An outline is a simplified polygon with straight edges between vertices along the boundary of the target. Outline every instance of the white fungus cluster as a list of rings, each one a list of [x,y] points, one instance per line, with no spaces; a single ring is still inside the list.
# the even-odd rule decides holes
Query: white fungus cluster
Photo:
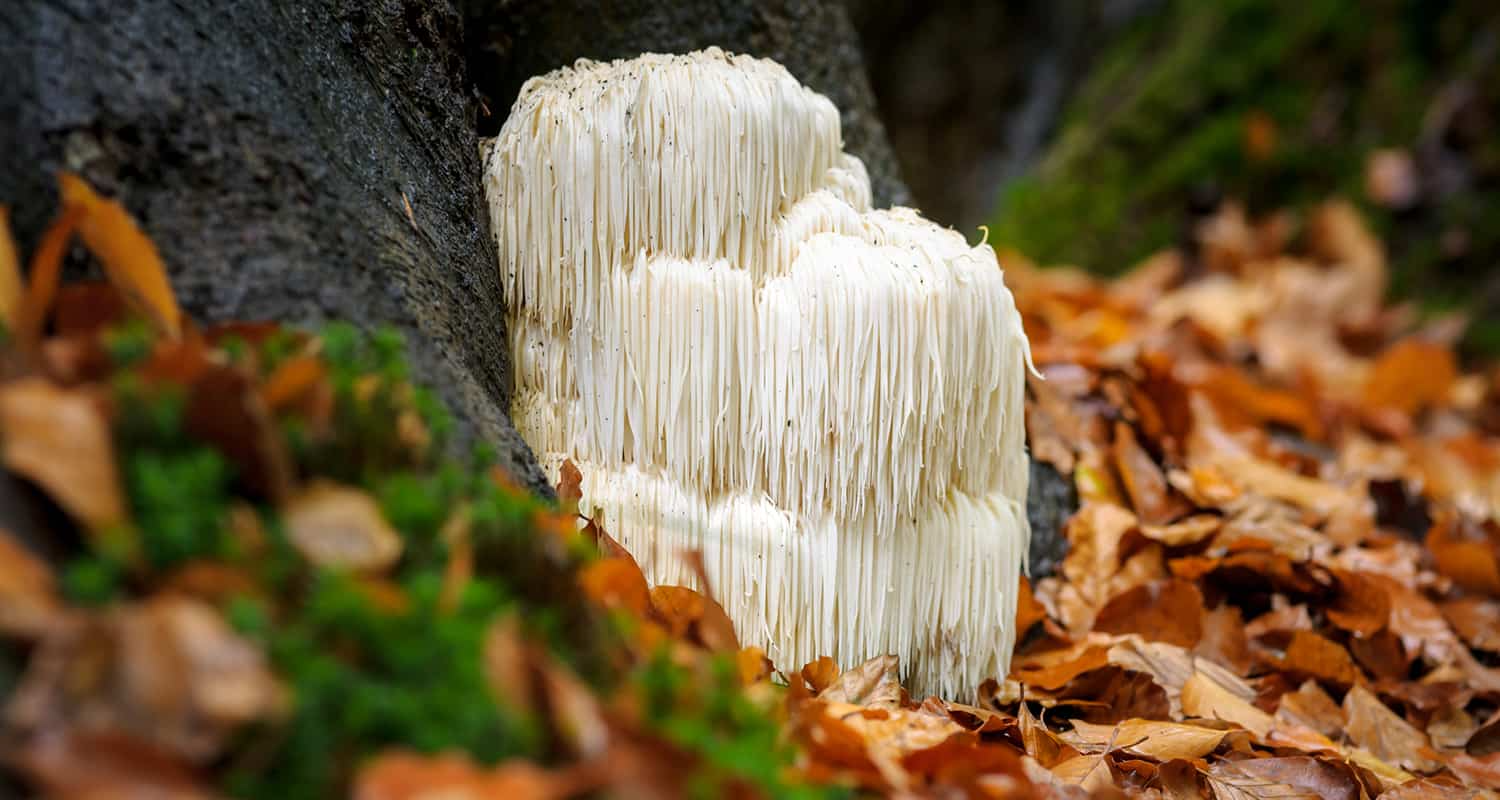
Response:
[[[610,63],[582,62],[527,82],[498,138],[485,145],[486,186],[507,300],[515,380],[514,423],[554,478],[563,459],[574,459],[584,476],[582,507],[602,511],[607,526],[656,583],[697,584],[681,554],[701,550],[713,590],[747,643],[759,643],[784,668],[828,654],[845,667],[882,653],[899,654],[915,692],[970,694],[985,677],[1004,676],[1013,644],[1016,583],[1030,540],[1024,509],[1028,478],[1022,418],[1028,343],[993,253],[905,209],[872,210],[864,165],[844,152],[837,109],[773,62],[709,50],[684,56],[648,55]]]

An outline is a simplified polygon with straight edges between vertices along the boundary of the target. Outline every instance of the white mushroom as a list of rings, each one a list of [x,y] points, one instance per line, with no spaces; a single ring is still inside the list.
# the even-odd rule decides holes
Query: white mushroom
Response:
[[[900,656],[914,691],[968,695],[986,677],[1005,675],[1013,642],[1017,580],[1030,538],[1024,509],[1028,478],[1022,419],[1028,344],[993,252],[906,209],[870,210],[870,183],[860,160],[843,152],[838,110],[773,62],[709,50],[683,56],[648,55],[610,63],[582,62],[527,82],[498,138],[486,145],[486,183],[508,309],[516,387],[513,421],[552,475],[567,457],[583,471],[583,507],[603,510],[608,526],[656,583],[696,584],[681,553],[701,549],[713,589],[747,642],[763,644],[773,659],[790,668],[827,654],[846,667],[885,652]]]

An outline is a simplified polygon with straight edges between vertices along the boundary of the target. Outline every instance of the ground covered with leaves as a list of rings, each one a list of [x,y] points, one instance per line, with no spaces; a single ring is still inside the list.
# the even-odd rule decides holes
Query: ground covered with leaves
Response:
[[[1058,574],[1023,582],[1014,667],[969,698],[910,698],[892,656],[843,672],[830,661],[777,666],[740,640],[710,591],[651,585],[599,522],[576,515],[578,474],[567,468],[554,505],[517,490],[483,452],[453,443],[449,415],[408,376],[399,338],[338,325],[305,332],[266,322],[199,325],[180,314],[154,248],[118,205],[64,176],[62,213],[24,269],[8,237],[0,234],[0,308],[7,336],[0,363],[0,763],[0,790],[63,797],[547,798],[581,796],[805,797],[877,793],[940,797],[1403,798],[1480,796],[1500,782],[1500,371],[1459,364],[1452,352],[1464,322],[1386,305],[1385,251],[1346,204],[1251,219],[1233,203],[1203,217],[1188,248],[1160,253],[1114,282],[1002,255],[1044,379],[1031,381],[1027,422],[1032,453],[1075,482],[1082,505],[1066,526],[1070,549]],[[61,261],[78,241],[109,280],[58,285]]]

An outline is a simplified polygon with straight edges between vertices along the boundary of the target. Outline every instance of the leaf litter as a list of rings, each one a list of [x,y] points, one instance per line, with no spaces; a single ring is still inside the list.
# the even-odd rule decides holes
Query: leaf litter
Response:
[[[1166,252],[1114,282],[1001,255],[1043,376],[1027,394],[1031,451],[1075,483],[1083,504],[1065,527],[1070,550],[1057,575],[1023,580],[1014,666],[969,698],[911,698],[890,655],[844,670],[830,660],[779,666],[742,641],[711,593],[649,584],[602,520],[577,516],[579,473],[566,464],[558,507],[527,498],[491,466],[465,480],[438,452],[445,426],[377,336],[369,356],[342,331],[304,332],[258,322],[200,327],[177,309],[160,255],[120,206],[71,176],[62,179],[64,210],[23,275],[8,234],[0,235],[0,312],[10,337],[0,362],[0,428],[5,476],[58,514],[7,518],[0,532],[0,650],[0,764],[43,796],[298,796],[526,798],[589,796],[810,796],[851,791],[941,797],[1401,798],[1494,796],[1500,768],[1500,369],[1459,364],[1448,323],[1384,305],[1384,252],[1350,207],[1334,202],[1309,214],[1300,231],[1288,214],[1255,221],[1230,204],[1198,231],[1197,259]],[[57,265],[75,233],[102,264],[110,283],[58,287]],[[442,730],[390,716],[339,681],[449,721]],[[411,687],[452,663],[453,709]],[[338,697],[364,717],[318,706]]]

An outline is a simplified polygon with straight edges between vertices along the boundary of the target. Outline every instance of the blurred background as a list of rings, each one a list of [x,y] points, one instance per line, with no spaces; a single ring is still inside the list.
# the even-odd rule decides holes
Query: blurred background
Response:
[[[903,4],[874,0],[848,0],[880,110],[915,201],[929,215],[970,234],[980,223],[990,225],[991,240],[1044,264],[1070,264],[1113,274],[1182,239],[1193,223],[1227,200],[1243,203],[1251,217],[1303,207],[1336,194],[1356,202],[1389,247],[1394,292],[1428,311],[1463,310],[1472,316],[1465,346],[1472,353],[1500,354],[1500,3],[1489,0],[1019,0],[1012,2],[945,0]]]

